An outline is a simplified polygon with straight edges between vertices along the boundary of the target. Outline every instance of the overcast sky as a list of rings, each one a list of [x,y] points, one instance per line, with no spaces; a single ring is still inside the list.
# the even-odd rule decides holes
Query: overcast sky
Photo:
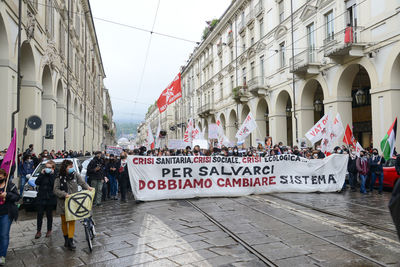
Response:
[[[177,40],[153,34],[146,66],[141,87],[140,82],[145,62],[146,51],[150,38],[150,34],[130,28],[113,24],[96,19],[99,18],[146,29],[151,30],[157,8],[158,0],[148,0],[144,1],[134,0],[93,0],[91,5],[106,75],[105,86],[109,89],[114,112],[114,119],[118,121],[124,120],[143,120],[149,105],[154,103],[164,88],[170,83],[195,47],[194,43]],[[220,17],[229,5],[230,0],[161,0],[155,24],[154,31],[195,41],[200,41],[202,33],[207,21]],[[142,103],[133,104],[139,94],[137,101]]]

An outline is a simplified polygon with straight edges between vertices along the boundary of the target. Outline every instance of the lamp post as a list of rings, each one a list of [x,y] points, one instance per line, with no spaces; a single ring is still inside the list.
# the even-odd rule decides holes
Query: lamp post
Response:
[[[314,110],[317,112],[321,112],[323,108],[323,104],[321,100],[318,99],[314,101]]]
[[[356,93],[355,96],[356,104],[359,105],[365,105],[366,103],[366,95],[365,91],[360,88],[359,88]]]
[[[292,114],[291,109],[291,107],[286,107],[286,115],[289,119],[290,118]]]

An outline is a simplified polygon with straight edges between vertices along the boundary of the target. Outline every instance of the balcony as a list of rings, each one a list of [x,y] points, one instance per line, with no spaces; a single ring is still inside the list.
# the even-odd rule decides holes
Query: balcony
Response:
[[[324,41],[324,56],[329,57],[338,63],[342,63],[345,59],[349,60],[365,56],[364,55],[363,50],[366,45],[362,38],[362,27],[349,27],[335,34],[331,35],[326,39]]]
[[[251,93],[256,96],[263,97],[267,95],[268,88],[270,87],[268,83],[266,78],[262,76],[258,76],[249,80],[248,84],[248,88]]]
[[[248,86],[246,85],[242,86],[239,86],[232,89],[232,95],[233,99],[239,103],[247,103],[249,100],[250,96],[248,92]]]
[[[255,13],[254,13],[256,17],[258,17],[264,13],[263,1],[261,0],[259,0],[257,4],[255,5],[254,10]]]
[[[214,104],[212,103],[207,103],[198,108],[198,114],[201,118],[205,118],[209,116],[210,115],[214,114],[215,110],[214,109]]]
[[[294,56],[296,57],[290,59],[290,71],[291,73],[295,73],[297,75],[315,75],[319,74],[319,68],[321,64],[317,61],[317,53],[316,49],[309,48],[305,50]]]
[[[252,9],[251,8],[249,12],[246,16],[246,24],[249,26],[253,23],[255,18],[254,14],[254,10]]]

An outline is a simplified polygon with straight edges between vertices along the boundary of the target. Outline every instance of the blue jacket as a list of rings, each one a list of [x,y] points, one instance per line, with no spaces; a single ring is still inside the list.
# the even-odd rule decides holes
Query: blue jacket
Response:
[[[34,163],[33,161],[29,162],[30,161],[25,161],[21,164],[20,169],[20,175],[22,176],[26,176],[28,174],[32,174],[34,170]]]

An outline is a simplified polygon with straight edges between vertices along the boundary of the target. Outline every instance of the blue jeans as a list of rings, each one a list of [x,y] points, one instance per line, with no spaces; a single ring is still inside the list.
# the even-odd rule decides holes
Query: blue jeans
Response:
[[[7,251],[9,244],[9,239],[10,227],[12,222],[9,220],[9,216],[7,214],[5,215],[1,215],[0,218],[0,257],[6,257]]]
[[[366,192],[366,187],[365,182],[366,184],[367,175],[360,174],[360,176],[359,174],[361,184],[360,187],[360,192],[365,194]]]
[[[382,172],[379,174],[378,175],[374,172],[372,172],[371,177],[370,191],[372,192],[373,190],[373,188],[375,184],[377,176],[379,176],[379,193],[381,193],[383,189],[383,172]]]
[[[24,176],[23,174],[20,178],[20,196],[22,196],[24,188],[25,183],[26,185],[27,179],[25,175]]]
[[[109,175],[108,178],[109,178],[110,188],[110,194],[113,198],[113,196],[117,196],[118,190],[118,185],[116,177],[113,175]]]

